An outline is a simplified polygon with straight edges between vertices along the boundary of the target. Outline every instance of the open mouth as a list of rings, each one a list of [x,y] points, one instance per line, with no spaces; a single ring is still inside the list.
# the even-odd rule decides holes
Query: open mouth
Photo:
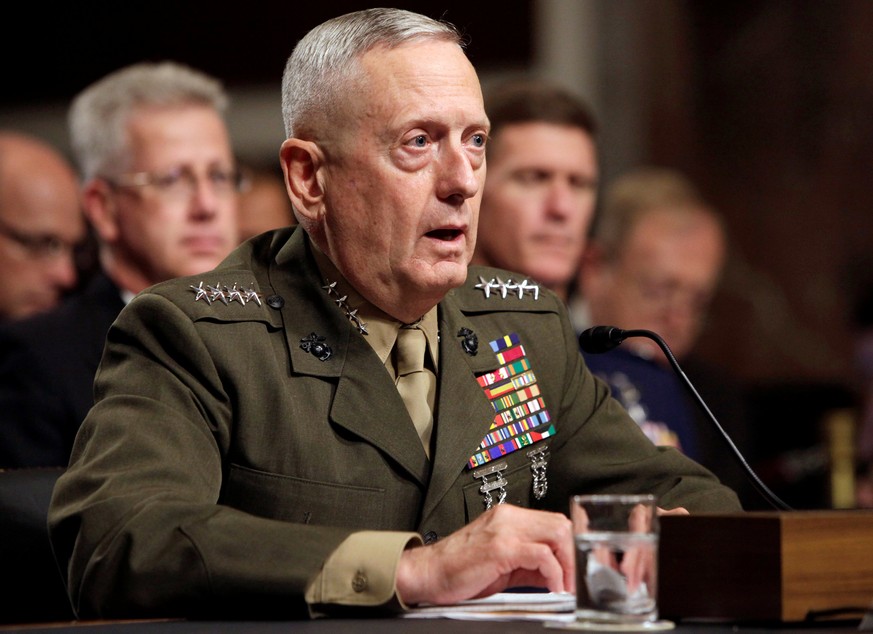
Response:
[[[449,242],[458,238],[463,232],[459,229],[438,229],[425,234],[429,237],[437,240]]]

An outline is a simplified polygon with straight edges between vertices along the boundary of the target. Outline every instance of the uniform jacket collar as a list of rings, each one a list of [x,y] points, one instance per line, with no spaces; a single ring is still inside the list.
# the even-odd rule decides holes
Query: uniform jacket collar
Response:
[[[495,414],[473,374],[495,369],[498,364],[493,355],[481,354],[472,356],[464,352],[458,333],[461,328],[471,326],[451,294],[439,304],[440,354],[433,463],[429,462],[394,384],[377,355],[325,290],[304,232],[297,228],[277,250],[267,272],[266,289],[262,281],[262,293],[281,297],[285,301],[278,311],[286,337],[292,374],[316,376],[336,381],[336,390],[330,414],[333,423],[376,446],[429,490],[423,511],[425,515],[438,503],[461,474],[464,466],[488,431]],[[322,361],[300,347],[301,340],[313,333],[323,338],[333,351],[330,360]],[[459,426],[440,425],[441,420],[463,420],[466,424]]]

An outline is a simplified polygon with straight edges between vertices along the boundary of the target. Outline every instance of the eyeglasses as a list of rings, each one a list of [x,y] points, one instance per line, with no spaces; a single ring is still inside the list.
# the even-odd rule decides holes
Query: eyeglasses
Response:
[[[197,192],[201,178],[188,167],[177,167],[163,172],[140,172],[124,174],[114,178],[103,177],[113,188],[152,188],[162,196],[175,201],[190,200]],[[244,190],[248,186],[249,178],[246,171],[235,168],[211,168],[206,174],[206,180],[215,195],[226,196]]]
[[[645,278],[635,278],[634,283],[634,288],[639,297],[648,307],[663,311],[668,310],[682,310],[696,318],[700,318],[706,313],[712,298],[712,292],[705,289],[688,285],[676,280],[657,280]]]
[[[36,233],[27,233],[14,228],[0,219],[0,234],[22,247],[31,258],[42,260],[52,260],[68,254],[76,258],[86,249],[86,242],[72,243],[52,234]]]

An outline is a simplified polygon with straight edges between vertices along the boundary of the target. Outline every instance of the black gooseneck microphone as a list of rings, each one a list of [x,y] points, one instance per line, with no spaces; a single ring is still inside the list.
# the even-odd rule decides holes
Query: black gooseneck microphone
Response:
[[[651,339],[660,347],[674,370],[693,397],[696,403],[700,406],[727,444],[756,489],[774,508],[781,510],[793,510],[766,486],[750,466],[727,432],[723,428],[681,368],[673,353],[662,337],[652,331],[643,329],[625,330],[612,326],[594,326],[582,332],[578,339],[582,350],[588,353],[604,353],[617,347],[626,339],[632,337],[645,337]]]

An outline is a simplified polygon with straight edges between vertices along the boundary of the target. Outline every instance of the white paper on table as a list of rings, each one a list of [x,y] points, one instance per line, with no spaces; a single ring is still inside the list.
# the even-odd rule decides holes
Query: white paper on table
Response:
[[[468,600],[450,605],[420,605],[402,614],[403,618],[448,618],[464,620],[490,620],[494,621],[507,620],[568,621],[575,620],[576,599],[574,594],[565,592],[560,593],[544,592],[520,593],[508,592],[494,594],[484,598]]]

